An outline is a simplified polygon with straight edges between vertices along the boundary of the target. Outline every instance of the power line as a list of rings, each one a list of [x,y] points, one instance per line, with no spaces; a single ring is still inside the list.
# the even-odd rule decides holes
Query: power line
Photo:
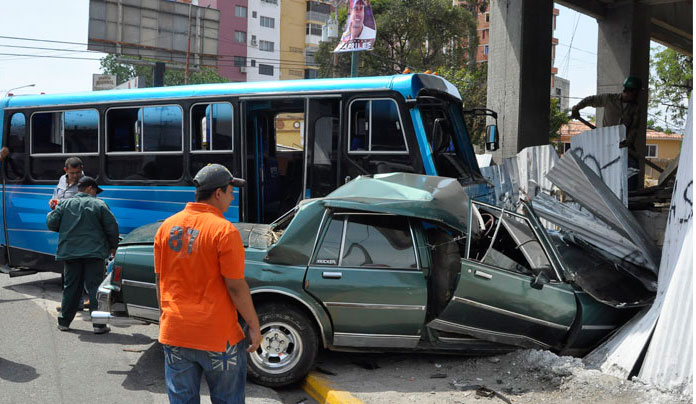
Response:
[[[250,58],[272,64],[294,66],[310,66],[312,65],[300,61],[277,58],[266,58],[257,56],[241,55],[237,55],[217,54],[217,66],[230,66],[220,62],[221,59],[226,59],[238,57]],[[53,48],[37,47],[14,45],[0,45],[6,47],[25,49],[44,50],[64,52],[99,53],[105,53],[92,50],[71,50],[59,48]],[[77,45],[87,45],[83,43],[63,41],[46,40],[31,38],[16,37],[0,36],[0,38],[9,39],[43,42]],[[22,54],[0,53],[0,55],[8,56],[33,57],[46,57],[82,60],[97,60],[75,57],[70,58],[65,56],[51,56],[31,54]],[[186,60],[186,55],[171,55],[172,60]],[[292,52],[290,51],[285,51],[279,50],[279,52]],[[245,47],[256,49],[250,46]],[[10,61],[6,59],[1,61]],[[132,47],[137,48],[134,44]]]
[[[580,14],[576,12],[576,17],[572,35],[571,34],[571,38],[569,48],[564,61],[565,64],[563,72],[564,72],[564,75],[567,75],[569,68],[570,57],[570,53],[573,48],[573,43],[580,17]]]
[[[568,47],[570,49],[586,53],[592,55],[598,55],[596,54],[598,53],[589,51],[579,48],[560,42],[557,44],[560,46]]]

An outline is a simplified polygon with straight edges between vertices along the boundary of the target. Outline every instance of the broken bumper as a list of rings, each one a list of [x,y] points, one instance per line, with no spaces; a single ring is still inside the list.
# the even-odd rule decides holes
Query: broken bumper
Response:
[[[117,325],[124,325],[122,326],[141,324],[139,325],[147,324],[146,322],[130,318],[124,310],[116,310],[120,307],[124,307],[123,303],[115,303],[115,295],[118,291],[118,287],[111,283],[112,274],[110,272],[99,287],[97,293],[97,301],[98,305],[97,310],[91,313],[91,317],[93,325],[104,325],[108,324]]]

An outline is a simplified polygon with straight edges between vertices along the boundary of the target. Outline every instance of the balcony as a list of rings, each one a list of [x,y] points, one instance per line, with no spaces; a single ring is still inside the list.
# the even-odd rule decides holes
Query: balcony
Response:
[[[321,35],[314,35],[308,34],[310,35],[306,35],[305,44],[308,45],[313,45],[318,46],[320,43],[322,38]]]
[[[330,18],[330,14],[325,14],[320,12],[314,11],[307,11],[306,14],[306,20],[309,21],[317,21],[323,23],[321,24],[326,23],[326,21]]]

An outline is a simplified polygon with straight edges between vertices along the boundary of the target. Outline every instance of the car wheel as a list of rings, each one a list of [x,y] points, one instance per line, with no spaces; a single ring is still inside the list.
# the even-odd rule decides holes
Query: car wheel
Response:
[[[261,332],[261,342],[259,347],[255,352],[249,353],[248,368],[249,375],[254,382],[270,387],[277,387],[294,383],[304,378],[314,364],[318,349],[318,337],[312,323],[303,312],[291,307],[270,304],[261,306],[257,311],[259,319]]]

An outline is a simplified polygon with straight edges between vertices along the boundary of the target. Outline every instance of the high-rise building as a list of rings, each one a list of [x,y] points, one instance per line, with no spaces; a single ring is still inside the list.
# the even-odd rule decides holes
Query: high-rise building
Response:
[[[197,0],[199,6],[217,8],[220,12],[220,19],[218,43],[218,58],[217,69],[219,74],[233,81],[247,81],[314,78],[318,68],[314,62],[314,57],[322,37],[322,27],[328,20],[335,7],[327,0]]]
[[[322,26],[328,22],[332,12],[336,10],[329,1],[315,0],[307,0],[306,5],[305,32],[305,78],[316,78],[318,68],[315,62],[314,57],[322,40]]]
[[[305,72],[305,16],[306,0],[281,0],[281,7],[280,32],[280,53],[281,57],[280,66],[280,79],[283,80],[304,78]]]
[[[247,74],[247,81],[274,80],[279,79],[280,63],[280,31],[281,9],[278,0],[248,0],[248,28],[247,37],[248,41],[247,56],[248,61]]]
[[[247,0],[198,0],[199,6],[217,8],[220,12],[220,18],[218,36],[218,57],[217,70],[220,75],[232,81],[247,81],[247,71],[249,67],[249,61],[247,57],[248,27],[248,23],[249,9]]]

